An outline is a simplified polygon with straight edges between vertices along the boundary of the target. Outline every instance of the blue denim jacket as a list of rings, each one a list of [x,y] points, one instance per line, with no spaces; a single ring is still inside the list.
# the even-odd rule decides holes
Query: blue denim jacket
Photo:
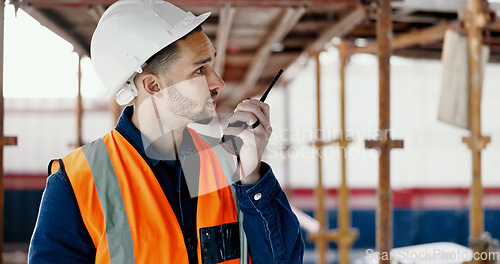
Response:
[[[271,169],[266,163],[262,163],[261,170],[262,178],[258,183],[250,185],[234,184],[238,197],[239,205],[244,215],[243,226],[249,242],[251,256],[253,263],[302,263],[304,245],[298,221],[292,211],[285,195]],[[63,172],[59,170],[48,178],[46,188],[43,195],[37,221],[30,245],[28,262],[32,264],[45,263],[95,263],[95,248],[90,236],[84,224],[70,184]],[[183,232],[186,237],[193,236],[188,230],[192,230],[196,223],[194,211],[196,200],[186,195],[186,185],[182,186],[180,166],[172,161],[164,161],[148,158],[148,162],[152,168],[180,223],[183,227]],[[115,128],[121,133],[140,151],[144,150],[140,132],[132,123],[130,119],[134,108],[130,106],[124,110]],[[181,147],[188,148],[192,142],[183,140]]]

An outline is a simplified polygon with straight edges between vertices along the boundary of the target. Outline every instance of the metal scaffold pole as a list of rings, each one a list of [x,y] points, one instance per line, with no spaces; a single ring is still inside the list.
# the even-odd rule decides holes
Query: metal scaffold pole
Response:
[[[352,140],[346,136],[346,127],[345,86],[345,69],[347,65],[348,53],[348,43],[344,39],[338,47],[340,60],[340,67],[339,71],[340,87],[341,136],[336,141],[341,149],[341,184],[338,191],[338,208],[337,213],[338,225],[337,229],[332,232],[332,239],[338,244],[339,258],[339,264],[348,264],[351,246],[359,236],[358,229],[351,229],[351,212],[349,208],[349,189],[348,189],[346,176],[347,166],[346,162],[347,160],[347,149],[348,145]]]
[[[319,224],[319,230],[315,233],[310,234],[308,238],[314,241],[318,258],[316,263],[321,264],[326,264],[326,254],[328,250],[328,242],[333,241],[339,245],[341,264],[345,264],[349,263],[349,252],[352,244],[358,236],[358,231],[350,228],[350,212],[348,206],[348,191],[345,176],[345,150],[344,145],[347,146],[347,139],[344,132],[340,140],[323,141],[321,131],[322,127],[321,122],[321,66],[319,54],[315,54],[316,70],[316,84],[317,92],[316,96],[317,104],[317,122],[316,141],[312,143],[315,147],[317,151],[318,182],[315,193],[317,201],[314,215]],[[325,190],[323,184],[322,159],[323,147],[339,143],[342,148],[343,157],[342,160],[342,171],[343,175],[342,184],[339,190],[339,204],[338,215],[339,221],[337,230],[329,230],[327,224],[326,218],[325,197]],[[344,91],[342,87],[341,92],[341,107],[344,108]],[[342,121],[342,126],[345,132],[345,121]]]
[[[377,191],[376,226],[376,247],[379,254],[385,255],[389,255],[392,248],[392,194],[390,180],[390,153],[393,148],[403,148],[403,140],[392,140],[390,134],[390,64],[391,48],[392,28],[390,0],[379,0],[377,8],[377,20],[376,24],[377,30],[377,37],[379,68],[379,134],[377,140],[365,140],[365,148],[374,148],[379,150],[379,179]],[[390,264],[390,258],[380,258],[379,264]]]
[[[317,149],[317,159],[318,177],[318,181],[315,193],[317,201],[314,215],[320,226],[318,233],[310,236],[310,240],[314,240],[318,258],[318,264],[326,264],[326,256],[328,242],[325,235],[327,229],[326,224],[326,216],[324,202],[325,197],[322,176],[322,153],[321,130],[321,65],[319,57],[319,52],[314,56],[316,64],[316,87],[317,92],[316,96],[317,102],[317,125],[316,138],[319,140],[313,143]]]
[[[290,159],[288,153],[290,149],[291,145],[290,136],[290,114],[291,110],[290,101],[291,100],[290,95],[289,83],[285,82],[283,86],[284,90],[284,98],[283,102],[284,114],[284,127],[285,133],[284,135],[286,140],[283,147],[283,152],[285,153],[284,164],[284,190],[288,198],[291,199],[293,194],[290,189],[291,176],[290,163]]]
[[[83,122],[83,114],[82,93],[82,86],[81,88],[82,80],[82,72],[81,68],[82,60],[82,55],[78,53],[78,86],[77,101],[75,113],[76,115],[77,124],[76,137],[76,141],[73,145],[73,147],[77,148],[84,145],[82,138]]]
[[[468,146],[472,154],[472,183],[470,189],[469,234],[469,246],[473,250],[474,254],[488,251],[490,241],[488,241],[487,237],[483,237],[484,229],[484,211],[482,205],[483,189],[481,176],[481,152],[490,141],[490,137],[483,137],[481,129],[481,111],[482,85],[481,54],[483,39],[482,32],[489,19],[489,15],[485,9],[484,1],[480,0],[468,0],[468,10],[462,12],[461,16],[467,30],[469,57],[469,125],[471,133],[469,137],[464,137],[463,140]],[[489,260],[473,259],[471,263],[489,263]]]
[[[4,219],[4,181],[3,158],[3,147],[9,145],[17,145],[17,137],[4,137],[4,98],[3,94],[4,66],[4,15],[5,3],[6,2],[2,1],[0,9],[0,62],[0,263],[3,263],[3,259],[2,255],[3,251],[3,241]]]

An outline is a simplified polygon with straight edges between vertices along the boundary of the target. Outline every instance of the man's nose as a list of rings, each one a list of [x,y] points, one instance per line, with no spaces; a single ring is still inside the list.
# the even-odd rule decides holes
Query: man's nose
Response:
[[[224,89],[225,85],[225,84],[221,77],[212,69],[210,74],[208,77],[208,81],[209,89],[212,90],[219,90]]]

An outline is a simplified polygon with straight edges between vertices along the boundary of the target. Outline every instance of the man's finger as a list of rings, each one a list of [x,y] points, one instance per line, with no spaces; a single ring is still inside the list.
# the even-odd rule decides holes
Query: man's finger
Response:
[[[262,110],[262,109],[259,105],[251,103],[247,100],[239,104],[235,112],[249,112],[254,114],[260,122],[263,125],[264,129],[269,129],[270,125],[269,119]]]
[[[245,129],[237,127],[228,127],[223,130],[224,135],[229,135],[236,136],[242,139],[246,144],[251,143],[255,144],[255,136],[253,132],[247,129]]]
[[[236,112],[230,117],[228,121],[229,123],[233,123],[239,121],[245,122],[246,124],[251,125],[258,121],[257,117],[252,113],[248,112],[243,112],[237,111],[239,112]]]
[[[266,103],[256,99],[248,99],[248,102],[256,105],[260,107],[262,111],[263,112],[269,121],[270,117],[270,106]]]

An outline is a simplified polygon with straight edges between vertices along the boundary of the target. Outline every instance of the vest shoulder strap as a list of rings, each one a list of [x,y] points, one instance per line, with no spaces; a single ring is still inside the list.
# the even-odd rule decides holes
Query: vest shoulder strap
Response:
[[[232,177],[236,171],[235,163],[237,162],[236,157],[227,152],[219,143],[218,139],[208,136],[200,134],[194,131],[191,131],[191,135],[194,136],[198,135],[211,147],[217,157],[225,176],[234,198],[234,202],[236,207],[239,227],[240,249],[240,264],[248,264],[249,262],[248,240],[244,231],[243,224],[243,214],[239,207],[238,196],[233,183]],[[193,135],[194,132],[197,135]]]
[[[134,252],[131,231],[122,195],[111,195],[114,194],[121,194],[120,185],[117,178],[107,147],[102,139],[98,139],[80,148],[85,157],[89,165],[95,185],[104,214],[106,226],[106,234],[108,241],[108,247],[110,258],[110,263],[134,263]]]

